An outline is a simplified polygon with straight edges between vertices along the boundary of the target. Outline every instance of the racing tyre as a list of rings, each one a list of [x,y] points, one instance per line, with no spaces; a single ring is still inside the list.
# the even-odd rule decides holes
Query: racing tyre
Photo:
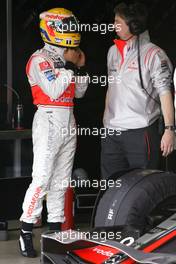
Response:
[[[146,231],[149,224],[149,217],[152,211],[159,205],[163,202],[169,198],[176,196],[176,174],[171,172],[167,172],[155,170],[134,169],[134,170],[130,171],[125,174],[120,176],[121,182],[122,183],[120,188],[114,187],[109,188],[104,192],[99,201],[96,210],[94,218],[93,228],[105,227],[126,226],[133,226],[138,227],[142,235]],[[112,177],[119,180],[118,173]]]

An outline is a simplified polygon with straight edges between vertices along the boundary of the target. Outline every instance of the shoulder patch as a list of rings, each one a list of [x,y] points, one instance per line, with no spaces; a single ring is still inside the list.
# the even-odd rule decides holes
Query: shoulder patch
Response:
[[[40,70],[43,71],[49,69],[51,69],[52,68],[50,64],[48,63],[50,62],[45,61],[40,63],[39,64]]]

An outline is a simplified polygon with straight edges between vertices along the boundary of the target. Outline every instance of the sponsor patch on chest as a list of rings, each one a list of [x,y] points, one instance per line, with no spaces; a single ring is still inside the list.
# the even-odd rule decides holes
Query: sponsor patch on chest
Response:
[[[48,70],[44,72],[45,77],[50,81],[54,80],[55,78],[56,80],[56,77],[52,69],[50,70]]]

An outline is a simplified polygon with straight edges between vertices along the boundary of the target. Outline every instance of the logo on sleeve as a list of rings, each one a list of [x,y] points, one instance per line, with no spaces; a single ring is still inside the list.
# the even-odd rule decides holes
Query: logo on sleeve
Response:
[[[49,69],[51,69],[51,64],[50,66],[49,62],[45,61],[40,63],[39,64],[40,70],[43,71]]]
[[[166,60],[162,60],[161,63],[161,65],[162,73],[166,72],[170,69],[169,68],[168,64]]]

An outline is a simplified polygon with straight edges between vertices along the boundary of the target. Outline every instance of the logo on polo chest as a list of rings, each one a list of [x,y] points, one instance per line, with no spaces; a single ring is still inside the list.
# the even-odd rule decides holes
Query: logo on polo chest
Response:
[[[138,70],[138,63],[135,59],[135,61],[132,61],[127,67],[128,69],[133,70]]]

